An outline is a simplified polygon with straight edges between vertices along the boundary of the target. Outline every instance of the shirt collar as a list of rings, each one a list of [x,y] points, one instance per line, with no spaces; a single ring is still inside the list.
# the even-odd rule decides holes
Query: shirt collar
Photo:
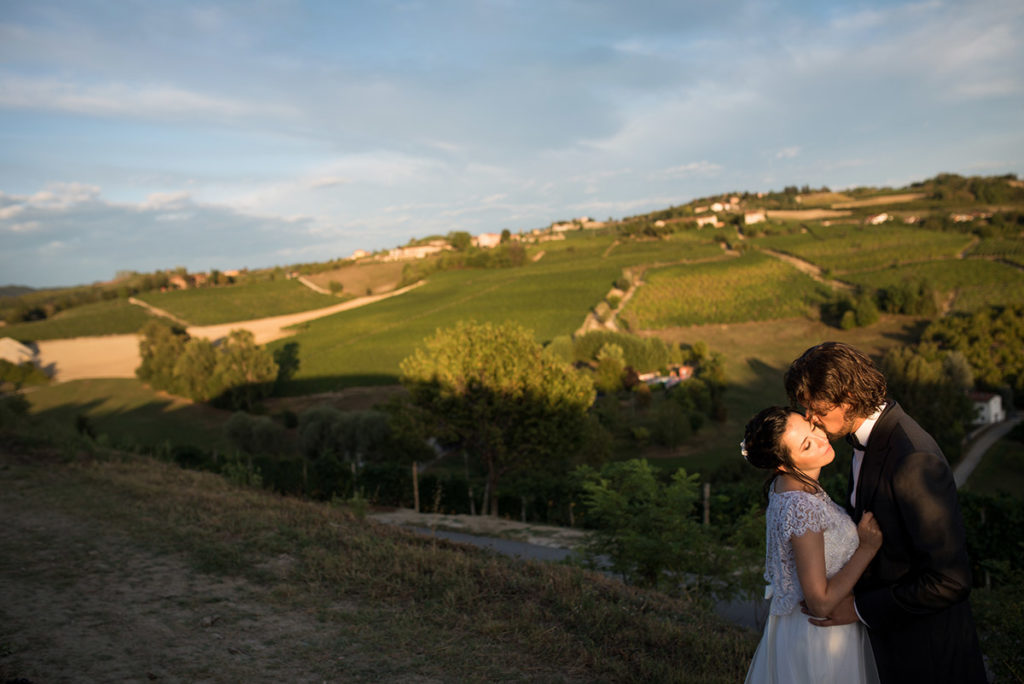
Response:
[[[886,405],[885,403],[881,407],[868,417],[867,417],[858,429],[854,433],[855,438],[860,444],[867,445],[870,434]]]

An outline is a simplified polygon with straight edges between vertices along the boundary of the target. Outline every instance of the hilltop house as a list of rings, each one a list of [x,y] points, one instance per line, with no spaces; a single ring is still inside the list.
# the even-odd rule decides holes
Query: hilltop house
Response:
[[[451,250],[451,246],[442,240],[434,240],[427,244],[391,249],[386,256],[383,257],[382,261],[395,261],[417,259],[422,259],[442,251]]]
[[[713,215],[701,216],[696,218],[696,226],[699,228],[709,225],[716,228],[721,227],[723,224],[719,221],[717,216],[712,214]]]
[[[766,221],[766,214],[764,210],[758,211],[750,211],[744,213],[744,225],[750,225]]]
[[[485,233],[472,237],[472,245],[481,248],[493,248],[498,246],[501,241],[501,235],[498,233]]]
[[[969,396],[974,403],[976,414],[974,421],[974,425],[987,425],[1003,421],[1006,418],[1005,411],[1002,406],[1001,396],[997,394],[985,392],[972,392]]]

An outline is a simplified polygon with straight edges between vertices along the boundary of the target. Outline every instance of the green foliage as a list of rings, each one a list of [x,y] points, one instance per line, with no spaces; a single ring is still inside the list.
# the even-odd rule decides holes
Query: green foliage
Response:
[[[708,529],[700,524],[694,514],[700,498],[698,476],[679,469],[666,481],[659,479],[659,471],[654,470],[645,459],[606,463],[599,471],[584,466],[577,471],[583,491],[588,523],[595,530],[585,552],[594,563],[602,556],[607,558],[611,569],[633,583],[645,586],[662,588],[670,593],[684,592],[700,596],[709,596],[722,559]]]
[[[1012,306],[1024,301],[1024,272],[1019,268],[995,261],[980,259],[960,259],[930,262],[845,275],[843,280],[872,289],[886,289],[907,281],[925,281],[930,283],[939,298],[949,298],[954,311],[969,312],[996,305]]]
[[[861,292],[852,297],[845,294],[838,295],[822,305],[821,312],[822,320],[845,330],[850,330],[854,328],[870,326],[879,320],[880,314],[873,296],[865,292]]]
[[[28,413],[31,405],[21,392],[16,391],[12,392],[0,391],[0,429],[8,429],[23,422]]]
[[[470,233],[463,231],[457,231],[448,234],[447,239],[448,243],[457,251],[466,251],[472,246],[472,236]]]
[[[279,387],[290,380],[300,368],[299,350],[300,346],[298,342],[289,341],[282,346],[274,350],[272,354],[274,362],[277,366],[277,375],[275,379],[275,388]]]
[[[246,330],[232,330],[217,348],[217,359],[212,382],[219,391],[214,403],[224,407],[252,411],[260,400],[270,395],[278,370],[270,351],[255,345],[253,334]]]
[[[460,322],[451,328],[438,331],[401,364],[402,380],[430,432],[446,443],[465,450],[481,462],[488,473],[486,497],[496,513],[498,481],[503,474],[527,468],[552,467],[573,457],[579,449],[588,409],[595,396],[590,380],[545,351],[533,338],[532,332],[512,323],[497,325]]]
[[[885,312],[898,314],[932,316],[937,313],[938,307],[937,301],[938,297],[934,287],[925,279],[912,280],[907,279],[879,289],[877,295],[879,306]]]
[[[141,365],[134,371],[139,379],[149,384],[155,389],[161,389],[176,393],[180,390],[174,372],[175,364],[182,354],[188,337],[184,330],[174,327],[161,320],[151,320],[141,330],[140,351]]]
[[[948,459],[954,461],[960,456],[963,439],[974,415],[974,408],[966,393],[973,387],[972,372],[964,355],[958,352],[939,351],[935,345],[923,344],[916,347],[893,347],[884,355],[880,368],[886,378],[889,392],[918,423],[934,436]]]
[[[997,390],[1006,387],[1013,389],[1018,406],[1024,401],[1024,305],[1002,307],[992,307],[969,314],[961,313],[948,316],[932,322],[921,336],[922,342],[931,343],[944,350],[952,350],[963,354],[970,366],[976,380],[984,389]]]
[[[624,363],[638,372],[647,372],[667,368],[669,365],[682,362],[682,354],[678,346],[673,346],[656,337],[643,338],[633,335],[609,331],[591,331],[575,339],[574,348],[574,357],[576,361],[588,362],[597,361],[601,350],[608,345],[614,345],[622,351]]]
[[[621,347],[613,343],[606,343],[599,351],[597,357],[597,365],[594,375],[594,385],[599,392],[614,393],[623,390],[623,377],[626,366],[624,353]]]
[[[11,383],[17,390],[26,385],[43,385],[50,383],[50,377],[38,366],[28,361],[16,364],[4,359],[0,359],[0,383]]]
[[[254,416],[238,410],[225,422],[224,429],[225,436],[229,443],[239,451],[249,455],[266,454],[281,454],[287,450],[287,440],[285,431],[280,425],[268,417],[264,416]]]
[[[144,326],[140,347],[141,364],[136,370],[137,377],[155,389],[163,390],[198,401],[212,401],[218,405],[233,409],[252,410],[260,400],[268,396],[278,372],[277,367],[270,352],[255,345],[252,333],[244,330],[233,330],[217,347],[205,339],[190,339],[184,331],[155,320]]]

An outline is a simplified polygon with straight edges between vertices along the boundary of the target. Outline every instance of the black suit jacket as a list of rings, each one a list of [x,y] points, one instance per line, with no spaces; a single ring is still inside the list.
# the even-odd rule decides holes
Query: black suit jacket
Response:
[[[936,441],[891,399],[873,428],[868,439],[858,481],[854,519],[859,521],[864,511],[873,512],[883,532],[883,545],[855,588],[855,601],[859,615],[867,625],[882,682],[986,682],[986,677],[968,599],[971,585],[970,565],[966,550],[966,537],[952,473]]]

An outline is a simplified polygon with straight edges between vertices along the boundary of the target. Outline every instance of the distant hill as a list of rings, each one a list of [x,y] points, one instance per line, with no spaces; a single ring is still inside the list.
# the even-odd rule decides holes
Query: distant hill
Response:
[[[8,285],[0,286],[0,297],[14,297],[35,291],[33,290],[35,289],[27,286],[17,285]]]

